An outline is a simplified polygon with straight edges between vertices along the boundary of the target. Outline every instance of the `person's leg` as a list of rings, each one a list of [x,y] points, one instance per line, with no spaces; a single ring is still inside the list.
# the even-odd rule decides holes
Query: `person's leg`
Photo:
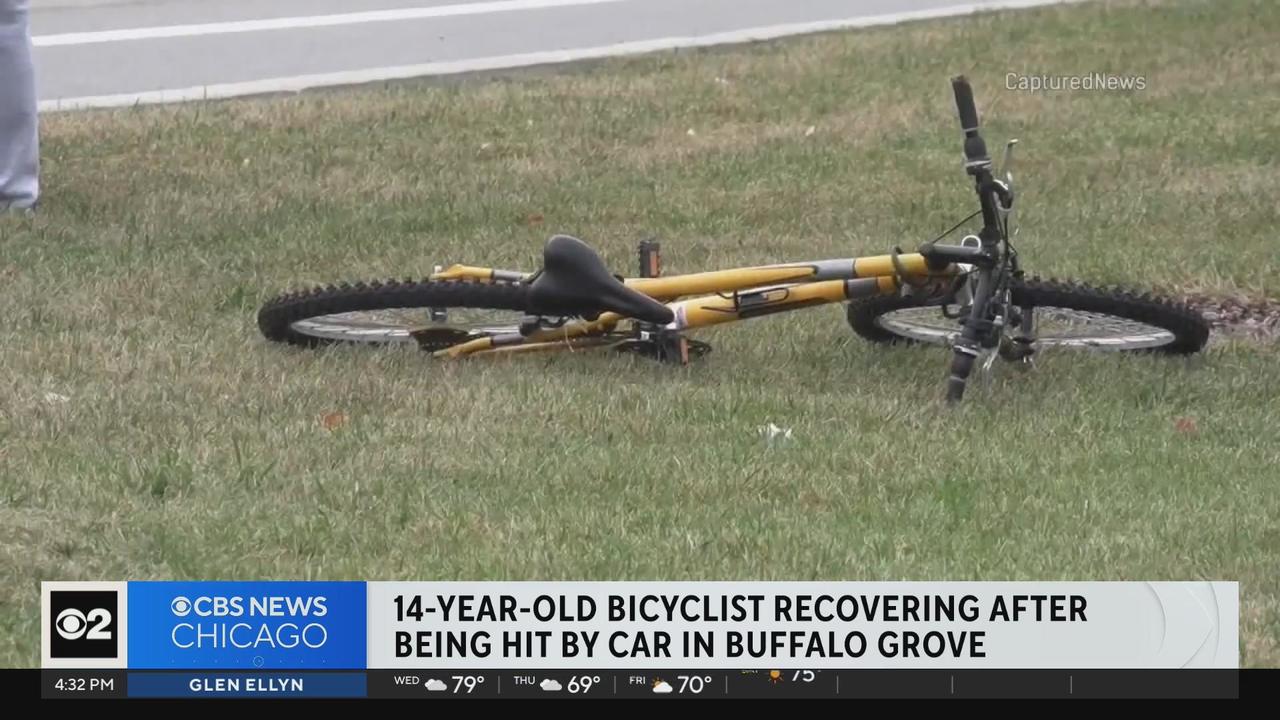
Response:
[[[29,0],[0,0],[0,209],[32,207],[38,198],[38,154],[37,105],[29,26]]]

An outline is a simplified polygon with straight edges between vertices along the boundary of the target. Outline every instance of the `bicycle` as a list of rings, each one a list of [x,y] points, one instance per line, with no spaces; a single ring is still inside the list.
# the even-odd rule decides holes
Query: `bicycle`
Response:
[[[710,350],[707,344],[689,338],[686,333],[703,327],[838,302],[848,302],[847,319],[856,334],[873,342],[913,342],[949,346],[953,354],[947,386],[948,401],[960,401],[974,366],[989,367],[997,357],[1026,365],[1041,350],[1058,347],[1189,354],[1201,351],[1209,337],[1209,323],[1191,307],[1171,299],[1120,289],[1025,277],[1009,233],[1015,198],[1011,169],[1015,139],[1005,145],[1002,178],[996,178],[983,137],[970,83],[961,75],[951,81],[964,137],[964,167],[976,191],[980,208],[943,235],[908,254],[899,250],[876,256],[797,262],[669,276],[661,275],[658,242],[640,243],[640,275],[628,278],[613,275],[593,250],[576,238],[557,234],[546,243],[542,269],[532,273],[465,265],[437,268],[427,279],[337,285],[281,295],[263,305],[258,314],[259,329],[269,340],[307,346],[335,343],[413,344],[442,360],[568,349],[611,348],[684,364]],[[953,245],[939,241],[980,215],[982,228]]]

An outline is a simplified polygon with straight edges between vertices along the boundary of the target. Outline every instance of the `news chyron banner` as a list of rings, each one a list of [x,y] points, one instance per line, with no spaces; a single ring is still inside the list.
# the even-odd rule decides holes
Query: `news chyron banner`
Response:
[[[44,697],[336,697],[469,698],[572,697],[657,698],[669,696],[730,697],[1235,696],[1239,653],[1238,584],[1233,582],[127,582],[51,582],[42,584],[42,681]]]

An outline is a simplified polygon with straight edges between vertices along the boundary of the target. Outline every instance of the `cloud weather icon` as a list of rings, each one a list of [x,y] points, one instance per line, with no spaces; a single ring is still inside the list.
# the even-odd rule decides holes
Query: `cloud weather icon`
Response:
[[[425,685],[426,690],[430,692],[441,692],[447,690],[447,684],[439,679],[429,679]]]
[[[672,693],[674,689],[668,682],[661,680],[657,680],[653,686],[652,692],[656,694],[667,694]]]
[[[547,678],[547,679],[542,680],[539,686],[543,691],[552,692],[556,692],[562,690],[562,684],[554,679]]]

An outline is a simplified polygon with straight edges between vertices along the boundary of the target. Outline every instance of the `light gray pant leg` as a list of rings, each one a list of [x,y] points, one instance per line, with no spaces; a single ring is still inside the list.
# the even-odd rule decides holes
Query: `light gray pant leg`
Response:
[[[29,25],[29,0],[0,0],[0,210],[9,207],[25,208],[34,205],[38,196],[38,155],[37,104]]]

